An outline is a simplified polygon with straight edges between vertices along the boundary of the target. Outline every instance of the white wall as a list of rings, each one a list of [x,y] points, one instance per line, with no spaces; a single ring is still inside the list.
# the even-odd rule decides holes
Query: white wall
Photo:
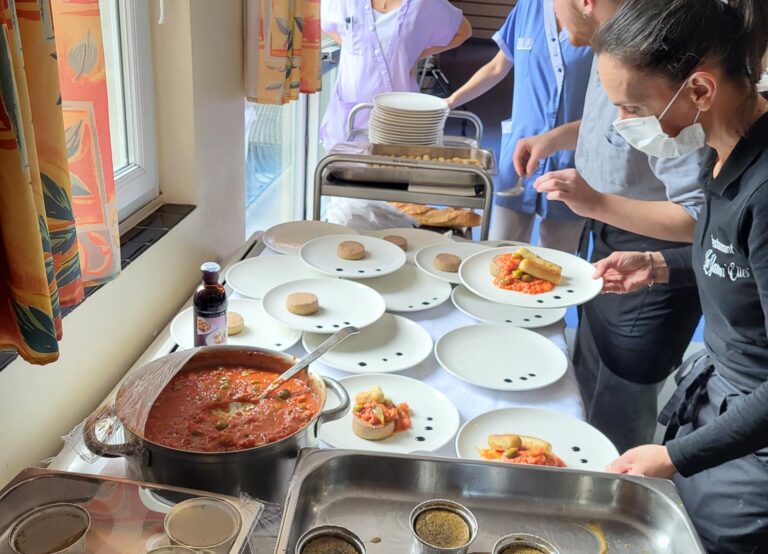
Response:
[[[242,87],[242,0],[172,0],[166,3],[166,24],[156,26],[157,4],[151,0],[160,184],[166,201],[196,204],[198,208],[114,280],[99,290],[65,318],[60,361],[46,366],[34,366],[18,359],[0,373],[0,486],[24,468],[57,453],[61,446],[60,437],[84,418],[106,395],[190,295],[199,277],[199,264],[206,259],[220,258],[239,246],[244,235],[244,135]]]

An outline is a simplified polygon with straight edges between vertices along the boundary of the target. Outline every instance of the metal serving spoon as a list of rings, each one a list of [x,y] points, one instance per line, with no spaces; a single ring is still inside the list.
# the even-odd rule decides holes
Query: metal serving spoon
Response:
[[[510,189],[503,191],[499,191],[495,192],[495,196],[502,197],[515,197],[523,194],[525,189],[523,179],[519,178],[516,185]]]
[[[360,331],[357,327],[349,326],[341,329],[332,335],[306,356],[271,382],[267,388],[257,397],[257,401],[263,399],[309,365],[349,336],[359,333]]]

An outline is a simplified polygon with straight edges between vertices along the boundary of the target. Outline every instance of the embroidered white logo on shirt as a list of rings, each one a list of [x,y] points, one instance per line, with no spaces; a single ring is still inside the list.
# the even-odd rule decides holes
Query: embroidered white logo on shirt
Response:
[[[534,40],[533,38],[520,37],[517,39],[517,43],[516,50],[530,50],[533,48]]]
[[[732,243],[727,245],[723,243],[712,235],[711,234],[712,247],[717,250],[723,253],[732,255],[735,254],[734,247]]]
[[[713,249],[709,249],[705,254],[703,268],[704,274],[708,277],[716,276],[724,279],[729,278],[733,283],[740,279],[748,279],[752,278],[750,267],[742,267],[733,263],[721,265],[717,260],[717,254]]]

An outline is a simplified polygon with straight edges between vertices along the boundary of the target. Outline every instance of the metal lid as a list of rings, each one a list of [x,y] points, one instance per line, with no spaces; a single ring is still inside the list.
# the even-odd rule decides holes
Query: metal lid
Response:
[[[323,525],[311,529],[307,531],[300,537],[295,550],[295,554],[301,554],[305,546],[312,540],[325,536],[336,537],[345,541],[355,548],[359,554],[366,554],[366,550],[363,542],[355,533],[343,527],[334,525]]]
[[[556,548],[550,543],[542,538],[535,535],[523,533],[517,533],[501,537],[495,544],[491,554],[503,554],[505,549],[512,547],[527,547],[536,549],[543,554],[559,554]]]

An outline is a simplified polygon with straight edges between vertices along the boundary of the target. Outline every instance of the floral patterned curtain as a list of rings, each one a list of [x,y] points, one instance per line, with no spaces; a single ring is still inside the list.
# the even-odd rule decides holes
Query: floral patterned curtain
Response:
[[[298,98],[300,92],[313,93],[320,90],[322,78],[321,71],[321,57],[320,0],[245,0],[245,80],[246,96],[250,101],[267,104],[283,104]]]
[[[0,0],[0,347],[17,350],[27,361],[46,364],[58,358],[58,340],[62,338],[61,307],[76,305],[84,296],[84,286],[111,275],[102,268],[92,271],[88,252],[79,239],[91,230],[91,218],[86,217],[81,228],[80,215],[88,211],[78,209],[79,183],[83,180],[90,186],[94,181],[92,173],[83,177],[71,168],[86,159],[96,173],[112,176],[109,133],[107,127],[77,142],[71,129],[65,129],[62,105],[68,102],[65,71],[60,86],[57,47],[54,37],[54,17],[49,0]],[[100,60],[93,68],[83,67],[77,78],[91,81],[91,90],[102,88],[106,99],[100,30],[93,37]],[[87,9],[98,23],[98,0],[54,0],[56,8],[69,13]],[[99,197],[103,215],[110,211],[107,194]],[[85,106],[89,101],[85,95],[74,100]],[[59,52],[68,52],[66,45],[59,44]],[[113,223],[105,216],[101,225]],[[101,68],[100,76],[93,70],[99,64]],[[114,237],[117,232],[114,218]]]

